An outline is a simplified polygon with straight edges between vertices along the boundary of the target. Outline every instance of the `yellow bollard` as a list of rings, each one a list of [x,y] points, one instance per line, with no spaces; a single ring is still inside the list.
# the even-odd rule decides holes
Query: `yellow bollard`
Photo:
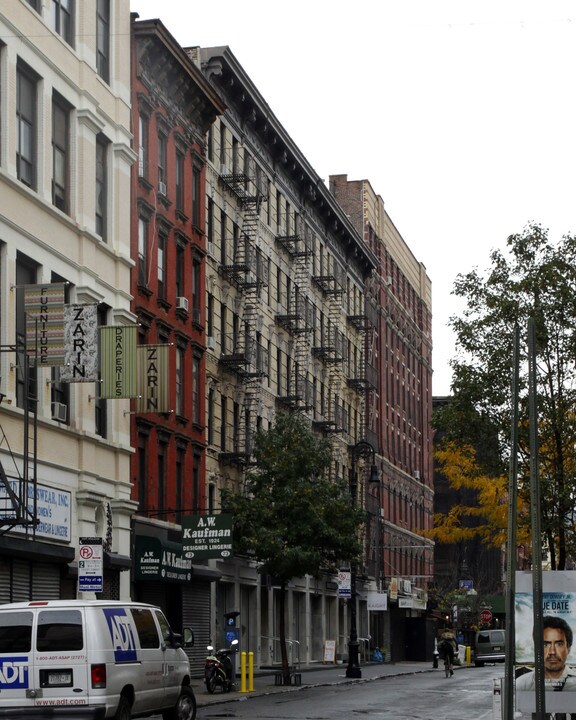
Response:
[[[246,691],[246,652],[242,650],[241,655],[241,687],[240,692],[245,693]]]
[[[248,662],[249,684],[248,691],[253,693],[254,689],[254,654],[251,650],[248,655]]]
[[[472,665],[471,664],[471,648],[470,646],[466,646],[465,654],[466,664],[468,666]]]

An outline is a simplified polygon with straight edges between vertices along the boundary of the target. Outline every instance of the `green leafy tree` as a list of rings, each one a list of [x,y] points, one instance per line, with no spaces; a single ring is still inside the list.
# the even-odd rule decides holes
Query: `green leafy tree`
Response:
[[[453,292],[468,304],[461,317],[452,317],[450,323],[456,334],[457,354],[453,361],[453,400],[435,413],[434,426],[443,432],[444,441],[474,448],[480,475],[497,478],[506,475],[510,452],[509,443],[512,412],[511,387],[514,327],[517,322],[522,334],[521,345],[523,352],[520,379],[519,490],[527,508],[529,499],[528,382],[525,358],[527,320],[535,317],[537,340],[537,394],[541,496],[541,520],[543,537],[552,569],[564,569],[569,558],[575,556],[576,542],[575,528],[576,456],[574,440],[576,429],[576,238],[566,235],[557,243],[550,242],[546,230],[535,224],[508,238],[506,254],[498,250],[491,252],[491,267],[483,275],[476,269],[457,278]],[[520,512],[518,522],[527,523],[529,514]]]
[[[364,520],[364,513],[352,505],[348,484],[341,480],[330,479],[329,470],[332,460],[332,448],[328,440],[313,433],[308,421],[299,414],[277,414],[273,428],[258,433],[255,440],[255,465],[246,475],[245,487],[242,492],[223,491],[223,507],[233,514],[235,552],[253,557],[259,564],[258,572],[273,576],[280,585],[279,630],[284,684],[290,684],[290,674],[286,644],[285,609],[286,587],[290,580],[307,574],[316,577],[324,570],[336,570],[340,563],[358,560],[361,550],[357,529]]]

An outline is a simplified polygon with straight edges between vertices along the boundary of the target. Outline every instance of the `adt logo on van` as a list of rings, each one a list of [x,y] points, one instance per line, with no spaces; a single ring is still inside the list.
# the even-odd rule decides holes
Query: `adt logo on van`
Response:
[[[135,639],[130,621],[124,608],[105,608],[103,611],[106,617],[114,651],[115,662],[135,662],[137,658]]]
[[[28,688],[29,684],[28,679],[28,661],[27,657],[4,657],[0,662],[0,689],[15,689]]]

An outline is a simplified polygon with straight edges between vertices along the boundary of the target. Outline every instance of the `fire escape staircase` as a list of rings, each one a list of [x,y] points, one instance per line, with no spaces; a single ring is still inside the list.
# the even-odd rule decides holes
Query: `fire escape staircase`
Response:
[[[327,368],[328,373],[327,394],[327,407],[323,419],[314,421],[314,427],[327,433],[340,433],[347,432],[347,419],[340,401],[343,378],[343,368],[346,358],[346,338],[340,329],[342,297],[345,291],[345,270],[334,261],[331,272],[326,272],[312,278],[313,282],[320,288],[328,300],[328,320],[327,325],[320,339],[320,345],[312,348],[312,355],[320,360]]]
[[[294,340],[293,361],[285,392],[279,394],[278,403],[293,410],[307,411],[313,408],[314,399],[313,385],[307,373],[310,355],[311,334],[314,326],[315,308],[309,296],[310,283],[309,260],[312,253],[311,234],[306,226],[303,233],[297,228],[293,234],[287,235],[279,234],[276,239],[293,260],[294,276],[286,313],[280,307],[275,320]]]
[[[22,384],[25,389],[23,425],[23,457],[22,474],[18,470],[15,457],[3,428],[0,424],[0,446],[5,445],[16,469],[16,475],[12,476],[7,474],[0,459],[0,488],[2,488],[0,498],[0,536],[17,526],[24,526],[27,532],[30,527],[33,533],[38,523],[36,512],[37,454],[37,412],[36,379],[32,375],[25,339],[20,345],[0,345],[0,352],[16,353],[17,362],[16,369],[18,373],[22,373]]]
[[[223,351],[218,364],[226,371],[235,374],[240,380],[243,393],[243,400],[232,442],[231,452],[220,452],[220,461],[244,467],[251,462],[253,437],[256,427],[256,418],[262,399],[262,378],[266,374],[268,366],[267,350],[258,340],[258,329],[260,322],[259,306],[261,289],[268,283],[267,264],[258,247],[260,205],[265,195],[264,188],[258,185],[252,172],[222,174],[220,180],[240,204],[242,224],[232,264],[219,266],[219,273],[241,292],[240,331],[232,335],[229,352]]]

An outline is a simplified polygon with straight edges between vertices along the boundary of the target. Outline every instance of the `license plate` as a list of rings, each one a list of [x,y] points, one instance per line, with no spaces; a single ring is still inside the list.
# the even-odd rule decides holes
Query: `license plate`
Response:
[[[72,682],[72,676],[71,671],[66,671],[64,672],[50,672],[48,675],[48,686],[57,686],[70,685]]]
[[[501,649],[501,647],[499,646],[494,646],[494,651],[500,651]]]

